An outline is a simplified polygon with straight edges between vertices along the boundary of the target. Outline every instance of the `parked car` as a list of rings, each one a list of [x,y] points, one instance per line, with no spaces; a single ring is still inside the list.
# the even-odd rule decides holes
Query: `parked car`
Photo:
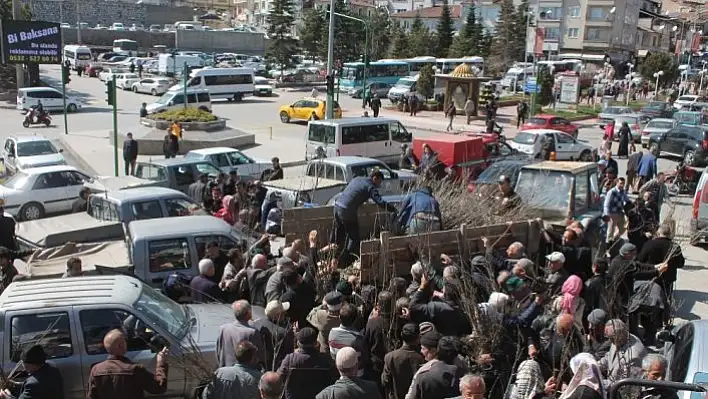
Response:
[[[211,177],[215,177],[222,173],[216,166],[207,161],[196,159],[172,158],[170,159],[155,159],[145,162],[137,162],[135,176],[139,178],[149,180],[154,182],[158,185],[178,190],[186,193],[188,186],[196,181],[201,174],[206,174]]]
[[[99,77],[99,72],[103,71],[103,67],[104,66],[92,63],[91,62],[85,72],[89,77]]]
[[[650,120],[644,127],[641,132],[641,143],[643,148],[648,148],[649,140],[650,136],[657,134],[665,133],[678,125],[677,121],[673,119],[663,118],[656,118]]]
[[[229,173],[236,170],[240,178],[250,180],[258,180],[264,171],[272,168],[272,162],[265,160],[261,160],[253,158],[236,149],[225,147],[215,147],[188,151],[185,155],[185,159],[190,160],[200,160],[209,162],[217,167],[224,173]]]
[[[708,166],[703,171],[694,194],[692,205],[692,215],[690,221],[690,245],[708,244]]]
[[[649,148],[654,154],[658,156],[666,154],[682,157],[685,165],[690,166],[705,166],[708,159],[708,127],[701,126],[679,125],[666,132],[650,135],[648,144]]]
[[[36,136],[9,136],[5,141],[2,151],[2,159],[6,173],[12,174],[28,169],[47,166],[60,165],[67,165],[62,153],[63,149],[58,150],[50,140],[40,135]]]
[[[411,171],[401,170],[393,170],[387,166],[384,162],[376,159],[356,156],[342,156],[319,159],[310,161],[307,165],[305,173],[306,176],[323,178],[348,183],[355,177],[365,176],[369,176],[372,171],[376,169],[380,170],[384,177],[381,185],[379,188],[381,195],[388,195],[399,194],[405,191],[408,185],[416,180],[417,175]]]
[[[630,114],[635,113],[630,107],[624,106],[610,106],[601,111],[598,115],[599,125],[605,125],[615,120],[615,117],[619,115]]]
[[[91,181],[91,177],[71,166],[63,165],[56,165],[23,170],[15,174],[4,182],[0,187],[0,197],[4,199],[4,211],[21,220],[29,220],[42,218],[47,214],[71,211],[72,203],[79,197],[79,193],[85,182]]]
[[[131,89],[133,84],[139,81],[140,79],[138,75],[133,73],[123,73],[121,74],[116,74],[116,87],[123,90],[127,90]]]
[[[324,99],[312,98],[308,98],[299,100],[290,105],[284,105],[280,107],[279,113],[280,119],[282,123],[288,123],[292,120],[320,120],[325,118],[325,111],[326,105]],[[342,110],[339,104],[335,100],[334,107],[334,117],[337,119],[342,117]]]
[[[121,74],[126,72],[123,68],[106,68],[108,69],[103,69],[98,75],[99,80],[105,82],[109,80],[112,80],[113,75],[116,74]]]
[[[357,88],[353,88],[348,91],[349,95],[354,98],[359,98],[366,97],[367,93],[372,93],[371,96],[377,95],[381,99],[387,98],[389,91],[393,85],[388,83],[380,82],[374,82],[367,84],[365,91],[361,87]]]
[[[614,133],[613,137],[615,141],[619,141],[619,132],[624,122],[626,122],[629,126],[633,141],[637,143],[641,142],[642,131],[647,124],[652,118],[643,114],[626,114],[624,115],[619,115],[614,118]],[[601,128],[605,128],[601,124]]]
[[[510,146],[520,152],[528,155],[534,158],[541,158],[543,139],[544,136],[552,136],[555,143],[556,160],[561,161],[568,161],[577,160],[589,162],[594,160],[594,155],[595,149],[591,146],[585,143],[579,141],[568,134],[557,130],[544,129],[520,130],[515,137],[508,142]]]
[[[705,387],[706,375],[705,371],[708,366],[708,358],[705,354],[704,348],[702,344],[708,336],[708,320],[695,320],[678,324],[669,331],[661,331],[657,336],[659,340],[663,342],[663,354],[667,361],[665,381],[695,384]],[[698,392],[678,391],[676,397],[683,399],[692,399],[704,395]],[[670,389],[664,392],[672,392]]]
[[[168,79],[160,78],[145,78],[133,83],[131,88],[133,92],[138,93],[148,93],[154,96],[161,95],[167,92],[171,85],[170,81]]]
[[[541,114],[529,118],[525,124],[521,126],[521,130],[544,129],[550,129],[564,132],[577,139],[579,126],[573,124],[567,119],[553,115],[547,115]]]
[[[263,77],[257,76],[253,78],[254,88],[254,96],[272,96],[273,92],[273,87],[267,79]]]
[[[704,98],[698,95],[684,95],[679,97],[674,101],[673,106],[678,110],[682,109],[685,106],[687,106],[697,102],[701,102],[705,101]]]
[[[26,87],[18,90],[17,97],[17,103],[16,108],[22,111],[26,111],[34,107],[41,101],[45,110],[52,111],[63,111],[65,105],[68,113],[76,112],[83,107],[83,101],[77,97],[67,95],[65,99],[62,92],[56,89],[49,87]]]
[[[641,108],[640,113],[647,115],[653,118],[668,118],[672,117],[675,110],[668,102],[660,101],[651,101],[647,104]]]
[[[696,126],[700,126],[705,123],[705,119],[702,112],[690,111],[679,111],[673,114],[673,118],[680,124],[686,124]]]

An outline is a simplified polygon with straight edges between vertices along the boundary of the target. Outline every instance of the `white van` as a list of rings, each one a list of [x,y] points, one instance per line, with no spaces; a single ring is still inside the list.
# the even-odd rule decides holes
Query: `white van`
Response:
[[[185,101],[185,94],[183,90],[172,90],[167,92],[159,99],[153,103],[146,106],[146,110],[151,114],[169,110],[183,108]],[[212,108],[210,95],[207,90],[187,88],[187,106],[210,112]]]
[[[524,73],[528,79],[528,77],[534,77],[534,67],[513,67],[508,69],[501,81],[501,85],[503,89],[508,89],[513,91],[515,86],[517,90],[523,90],[524,82]]]
[[[397,163],[400,153],[401,144],[410,144],[412,140],[412,135],[398,120],[386,118],[356,117],[358,118],[344,118],[340,119],[309,121],[306,139],[306,159],[313,159],[323,156],[329,157],[340,156],[360,156],[378,159],[386,163]]]
[[[217,68],[205,67],[205,68],[194,70],[190,73],[190,78],[187,83],[189,88],[201,89],[208,90],[213,99],[225,99],[239,101],[243,99],[243,97],[252,95],[255,89],[254,80],[254,72],[252,68],[241,67],[235,68]],[[182,85],[176,85],[169,90],[178,90],[182,88]]]
[[[201,57],[193,55],[177,55],[173,57],[170,53],[164,54],[158,54],[158,74],[163,75],[174,75],[176,70],[178,75],[182,73],[185,65],[189,68],[201,68],[205,66],[205,62]]]
[[[397,82],[388,92],[388,97],[391,102],[395,104],[403,98],[408,96],[412,92],[416,92],[416,88],[419,75],[414,76],[402,77]]]
[[[25,111],[35,106],[41,101],[44,109],[51,111],[63,111],[64,105],[64,97],[61,91],[50,87],[32,87],[30,88],[22,88],[18,90],[16,102],[16,109]],[[79,98],[71,96],[66,96],[66,108],[67,112],[76,112],[83,107],[83,103]]]
[[[69,61],[72,69],[76,70],[80,67],[88,67],[92,59],[92,53],[89,47],[85,46],[73,45],[65,45],[63,55],[64,62]]]

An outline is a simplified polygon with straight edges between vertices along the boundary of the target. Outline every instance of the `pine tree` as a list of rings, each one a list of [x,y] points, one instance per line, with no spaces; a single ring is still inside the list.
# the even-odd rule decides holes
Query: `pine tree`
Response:
[[[272,4],[272,6],[267,17],[268,29],[268,34],[270,38],[270,43],[266,52],[266,57],[269,63],[280,65],[281,72],[286,69],[294,66],[296,62],[293,56],[298,53],[298,42],[292,35],[292,27],[295,21],[294,10],[294,6],[292,0],[275,0]]]
[[[529,8],[528,0],[521,0],[521,2],[517,9],[516,16],[516,28],[519,32],[523,31],[526,32],[526,26],[529,26],[527,22],[534,22],[526,20],[533,17],[531,17],[528,12]],[[516,35],[513,42],[511,43],[512,51],[512,57],[516,60],[524,60],[526,47],[526,34],[521,35]]]
[[[474,3],[471,3],[469,12],[466,19],[465,25],[454,40],[450,50],[450,55],[453,57],[476,56],[480,56],[484,48],[484,29],[481,23],[477,21],[477,12]]]
[[[417,83],[417,92],[425,98],[427,99],[433,96],[434,88],[434,73],[432,65],[425,65],[421,68]]]
[[[368,57],[371,61],[383,58],[386,58],[391,46],[392,39],[394,39],[393,30],[391,26],[391,20],[387,12],[383,9],[377,8],[368,19],[369,33],[369,46]]]
[[[406,32],[396,24],[393,29],[392,36],[394,39],[393,47],[391,53],[392,58],[400,59],[405,58],[410,58],[409,45],[409,37],[407,32]]]
[[[423,23],[418,14],[413,22],[409,36],[409,53],[411,57],[422,56],[426,56],[431,54],[431,35],[429,29]]]
[[[447,0],[443,0],[443,4],[441,12],[441,16],[438,22],[436,35],[437,43],[436,52],[437,56],[442,58],[447,57],[449,51],[453,41],[454,33],[454,25],[451,14],[451,11]]]
[[[501,3],[499,20],[495,28],[493,44],[491,48],[491,55],[495,57],[501,64],[502,69],[514,59],[512,46],[509,44],[513,44],[516,36],[523,36],[516,28],[516,11],[512,0],[502,0]]]
[[[306,12],[303,21],[303,25],[300,34],[300,38],[303,49],[306,55],[314,60],[318,56],[319,52],[322,47],[322,43],[326,30],[327,25],[324,17],[324,13],[314,7]]]
[[[553,91],[554,79],[552,74],[548,67],[538,67],[538,81],[540,85],[540,91],[538,95],[538,103],[542,106],[547,106],[553,102]]]
[[[360,23],[344,18],[335,15],[334,19],[335,23],[334,26],[334,60],[343,62],[357,60],[362,56],[364,41],[364,29]],[[335,0],[335,13],[346,15],[352,15],[344,0]],[[320,53],[323,59],[327,59],[328,45],[328,29],[323,29],[323,34],[322,47]],[[328,11],[325,15],[325,26],[328,26],[328,22],[330,17]]]

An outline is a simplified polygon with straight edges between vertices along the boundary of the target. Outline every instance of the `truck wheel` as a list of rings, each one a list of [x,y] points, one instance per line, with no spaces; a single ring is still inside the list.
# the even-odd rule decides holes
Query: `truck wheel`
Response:
[[[19,218],[24,221],[29,220],[34,220],[42,218],[44,215],[45,210],[41,204],[35,202],[31,202],[26,204],[21,207],[19,214]]]
[[[243,95],[242,93],[238,93],[233,96],[233,100],[237,102],[242,101],[243,97]]]

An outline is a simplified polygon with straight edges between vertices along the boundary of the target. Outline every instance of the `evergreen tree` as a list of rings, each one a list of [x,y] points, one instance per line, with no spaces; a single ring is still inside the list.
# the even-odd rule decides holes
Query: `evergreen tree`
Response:
[[[432,65],[425,65],[421,68],[417,83],[417,92],[421,95],[427,99],[433,96],[434,90],[434,71]]]
[[[448,0],[443,0],[443,4],[440,18],[437,25],[436,38],[437,40],[436,55],[442,58],[447,57],[448,54],[453,41],[454,33],[454,24],[452,19],[450,7],[448,5]]]
[[[499,20],[495,28],[494,39],[491,49],[491,55],[499,62],[502,69],[511,62],[516,60],[514,54],[513,44],[516,36],[523,36],[516,26],[517,21],[515,8],[512,0],[502,0],[501,3]]]
[[[281,76],[283,70],[293,67],[296,63],[293,56],[298,53],[298,42],[292,35],[292,28],[295,21],[294,6],[292,0],[275,0],[272,4],[272,6],[267,17],[268,29],[268,34],[270,38],[270,42],[266,52],[267,62],[279,65],[281,70]]]
[[[305,54],[313,60],[317,57],[322,46],[322,42],[326,33],[326,21],[324,17],[324,13],[316,8],[312,8],[306,12],[303,20],[303,24],[300,35],[301,44]]]
[[[418,14],[412,25],[408,40],[409,40],[409,53],[411,57],[422,56],[426,56],[431,54],[431,40],[432,38],[429,29],[423,23]]]
[[[453,57],[476,56],[481,56],[485,49],[485,40],[484,29],[481,22],[477,21],[477,11],[473,2],[471,3],[469,12],[466,19],[465,25],[454,40],[450,50],[450,55]]]
[[[518,32],[526,32],[527,23],[531,23],[535,21],[526,21],[532,18],[528,11],[529,7],[528,0],[521,0],[521,2],[517,9],[516,16],[516,28]],[[522,35],[516,35],[513,42],[511,43],[512,51],[512,57],[517,60],[522,60],[525,62],[524,58],[526,47],[526,33]]]
[[[364,28],[361,23],[344,18],[335,15],[334,20],[335,21],[334,28],[334,60],[343,62],[357,60],[362,57],[364,41]],[[335,13],[346,15],[352,15],[344,0],[335,0]],[[322,48],[320,52],[323,59],[327,59],[328,45],[328,29],[324,28],[323,33]],[[327,26],[330,16],[328,12],[325,13],[325,26]]]
[[[387,58],[391,45],[392,39],[394,39],[393,31],[388,13],[383,8],[377,8],[368,19],[369,32],[370,36],[368,41],[369,45],[368,57],[371,61],[383,58]]]
[[[540,85],[540,91],[538,94],[538,101],[539,105],[543,106],[547,106],[553,102],[553,91],[554,79],[552,74],[549,68],[544,66],[538,66],[538,81]]]
[[[410,58],[409,45],[409,37],[408,33],[403,30],[399,25],[395,24],[393,28],[392,36],[394,39],[393,47],[391,51],[391,56],[397,59],[406,58]]]

